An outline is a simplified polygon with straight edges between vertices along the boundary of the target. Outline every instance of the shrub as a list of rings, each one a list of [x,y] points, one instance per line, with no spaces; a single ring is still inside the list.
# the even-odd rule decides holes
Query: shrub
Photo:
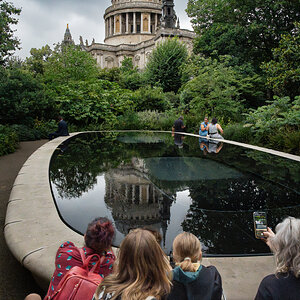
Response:
[[[244,124],[230,124],[223,128],[224,129],[224,133],[223,135],[225,139],[230,140],[231,140],[243,143],[249,143],[253,142],[253,132],[249,126],[245,126]]]
[[[18,141],[18,136],[16,132],[11,128],[7,126],[0,125],[0,156],[12,153],[17,149],[19,140]]]
[[[180,99],[181,104],[188,108],[192,114],[197,115],[202,119],[206,115],[222,118],[226,124],[231,120],[236,121],[240,121],[242,112],[244,107],[240,98],[240,89],[239,74],[231,67],[225,66],[227,65],[216,60],[201,58],[203,57],[196,57],[197,67],[195,67],[195,62],[192,61],[192,65],[185,65],[183,68],[184,77],[187,78],[187,72],[191,76],[189,81],[181,88]]]
[[[37,140],[41,138],[41,134],[38,130],[33,127],[26,126],[26,125],[15,124],[10,127],[16,132],[16,133],[18,137],[19,141],[32,141]]]
[[[170,108],[170,104],[166,99],[165,95],[162,89],[163,88],[155,87],[157,88],[152,88],[148,86],[149,87],[144,87],[134,92],[133,96],[133,100],[136,106],[136,110],[139,111],[151,110],[152,111],[157,111],[161,112],[166,110]]]

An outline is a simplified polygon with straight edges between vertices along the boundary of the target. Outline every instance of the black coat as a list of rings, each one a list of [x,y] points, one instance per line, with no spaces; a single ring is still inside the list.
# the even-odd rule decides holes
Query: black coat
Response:
[[[270,275],[265,277],[262,281],[259,287],[255,300],[300,300],[300,278],[296,278],[291,272],[287,274],[280,274],[276,277],[275,275]]]
[[[63,120],[61,120],[58,124],[58,130],[56,132],[57,135],[60,136],[68,136],[69,134],[68,130],[68,126],[66,122]]]
[[[180,274],[179,278],[180,282],[176,280],[173,280],[173,287],[168,297],[168,300],[220,300],[222,297],[222,282],[221,277],[217,269],[213,266],[206,267],[202,266],[202,268],[195,280],[190,281],[186,281],[184,277],[184,273],[191,273],[189,272],[184,272],[181,270],[182,274]],[[178,276],[174,277],[178,279]]]

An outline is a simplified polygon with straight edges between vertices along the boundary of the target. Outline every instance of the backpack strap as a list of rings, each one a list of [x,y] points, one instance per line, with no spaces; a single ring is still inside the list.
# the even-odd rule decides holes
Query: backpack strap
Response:
[[[83,268],[84,268],[88,270],[90,269],[88,267],[90,262],[93,257],[97,257],[98,259],[97,263],[91,268],[90,272],[95,273],[95,270],[99,267],[100,267],[104,260],[105,260],[105,256],[103,256],[100,258],[101,257],[97,254],[90,255],[87,259],[84,252],[84,251],[81,247],[79,250],[83,264]]]

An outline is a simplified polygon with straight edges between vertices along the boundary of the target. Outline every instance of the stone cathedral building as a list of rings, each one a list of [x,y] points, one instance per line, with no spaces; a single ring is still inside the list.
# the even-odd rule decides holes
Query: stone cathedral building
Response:
[[[124,57],[131,57],[135,66],[140,69],[144,68],[151,53],[157,44],[166,38],[171,37],[176,37],[187,44],[189,50],[191,51],[193,38],[195,37],[195,32],[180,28],[180,22],[176,15],[173,0],[112,0],[112,5],[106,9],[104,16],[105,24],[105,38],[104,43],[96,43],[94,39],[90,45],[87,40],[84,44],[82,36],[80,42],[81,47],[92,55],[97,61],[101,68],[106,68],[119,67]],[[64,42],[68,42],[72,41],[71,33],[67,27]]]

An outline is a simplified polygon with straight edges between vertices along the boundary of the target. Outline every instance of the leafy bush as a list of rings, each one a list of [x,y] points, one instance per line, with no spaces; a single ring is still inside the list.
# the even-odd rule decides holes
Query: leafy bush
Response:
[[[253,142],[253,133],[250,127],[243,124],[230,124],[223,128],[224,130],[224,132],[223,137],[228,140],[231,140],[243,143],[251,143],[252,140]]]
[[[170,108],[170,103],[168,103],[162,88],[156,87],[155,89],[148,86],[146,87],[141,88],[133,93],[133,100],[135,104],[137,112],[138,111],[151,110],[164,111]]]
[[[32,141],[36,140],[41,139],[41,134],[38,130],[33,127],[31,127],[24,125],[18,124],[14,124],[16,125],[11,125],[11,127],[16,133],[18,137],[19,141]]]
[[[131,110],[134,104],[132,99],[133,97],[131,92],[120,88],[118,84],[103,80],[93,80],[91,81],[73,81],[66,84],[58,85],[57,84],[55,93],[56,103],[61,114],[68,122],[78,126],[83,126],[87,127],[90,124],[100,124],[105,123],[109,126],[114,126],[117,116]]]
[[[188,63],[185,67],[184,74],[190,73],[191,79],[181,88],[180,99],[181,104],[188,108],[192,114],[199,115],[201,119],[207,116],[222,118],[226,124],[230,121],[240,121],[242,112],[244,107],[240,98],[239,76],[234,69],[223,64],[216,60],[202,58],[197,56],[196,61],[198,65],[194,72],[190,72],[190,66]]]
[[[164,113],[156,111],[146,110],[147,111],[134,112],[130,112],[118,117],[118,124],[116,128],[119,129],[126,130],[124,129],[131,130],[163,130],[170,131],[176,118],[174,113],[170,111]]]
[[[291,102],[289,97],[285,97],[281,98],[275,97],[273,101],[269,101],[267,105],[259,107],[257,110],[253,110],[247,114],[246,122],[252,126],[253,134],[255,143],[258,143],[262,145],[267,146],[284,151],[292,151],[292,153],[299,153],[299,145],[300,113],[300,96],[297,96],[293,102]]]
[[[17,149],[19,140],[18,141],[18,136],[16,132],[11,128],[7,126],[0,125],[0,156],[12,153]]]
[[[273,55],[274,59],[270,61],[263,64],[262,68],[268,76],[267,81],[269,87],[273,90],[275,94],[280,96],[284,96],[288,95],[292,98],[295,96],[300,94],[300,37],[299,33],[300,29],[300,23],[296,23],[296,27],[293,32],[282,36],[278,47],[272,50]]]
[[[35,118],[50,118],[55,114],[54,101],[48,96],[42,83],[30,73],[19,68],[15,67],[11,69],[0,69],[0,124],[21,124],[32,125]]]

